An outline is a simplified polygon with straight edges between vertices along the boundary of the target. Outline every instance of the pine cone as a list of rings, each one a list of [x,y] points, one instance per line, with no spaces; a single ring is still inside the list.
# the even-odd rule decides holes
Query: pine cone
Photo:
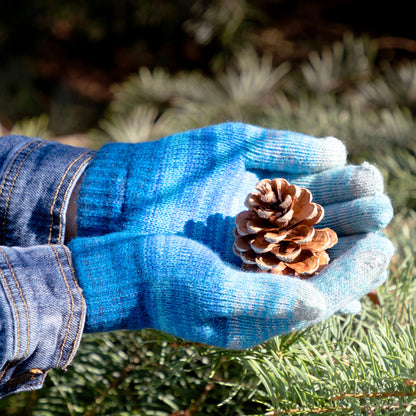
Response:
[[[317,229],[312,227],[322,220],[324,213],[323,207],[311,201],[312,197],[311,191],[288,183],[285,179],[264,179],[256,185],[257,192],[250,193],[245,201],[248,211],[241,212],[236,218],[236,222],[234,251],[243,261],[243,270],[266,272],[278,274],[308,277],[320,271],[330,261],[326,250],[337,243],[337,234],[329,228]]]

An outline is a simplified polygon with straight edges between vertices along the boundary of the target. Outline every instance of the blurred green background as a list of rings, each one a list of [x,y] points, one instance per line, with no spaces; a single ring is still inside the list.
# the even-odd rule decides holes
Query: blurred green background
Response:
[[[401,0],[391,3],[349,0],[257,0],[171,1],[95,0],[87,1],[17,0],[0,5],[0,133],[21,133],[98,149],[105,141],[148,141],[178,131],[233,119],[280,129],[291,129],[318,136],[334,135],[346,143],[352,164],[368,160],[381,170],[396,213],[386,232],[397,247],[387,283],[378,289],[380,308],[364,298],[362,312],[354,316],[338,316],[303,332],[276,338],[252,350],[236,352],[190,344],[154,331],[120,332],[85,336],[73,364],[66,373],[51,370],[43,390],[12,396],[0,401],[0,415],[161,415],[165,416],[230,415],[413,415],[416,403],[415,289],[416,215],[416,35],[411,2]]]
[[[7,130],[23,118],[48,114],[51,132],[56,135],[84,132],[95,125],[114,96],[110,88],[143,66],[151,68],[162,67],[171,72],[197,70],[210,77],[215,76],[242,48],[253,47],[259,54],[270,53],[274,65],[287,61],[297,66],[308,58],[309,53],[341,40],[347,31],[359,36],[365,34],[378,41],[378,59],[399,60],[405,57],[412,58],[416,50],[411,3],[401,0],[393,4],[378,4],[372,7],[370,2],[340,0],[332,1],[312,0],[202,1],[181,0],[177,2],[166,0],[145,1],[123,0],[79,0],[58,2],[51,0],[18,0],[11,2],[3,2],[0,17],[0,121]]]

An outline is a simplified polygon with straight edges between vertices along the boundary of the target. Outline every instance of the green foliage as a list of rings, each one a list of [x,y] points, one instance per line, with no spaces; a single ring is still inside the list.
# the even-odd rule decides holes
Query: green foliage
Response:
[[[264,108],[272,102],[275,93],[282,79],[289,70],[289,64],[282,64],[275,69],[270,56],[258,58],[253,49],[245,49],[237,56],[235,61],[213,79],[196,72],[182,72],[174,76],[162,68],[158,68],[152,71],[147,68],[141,68],[137,75],[133,75],[123,84],[114,87],[115,101],[111,104],[108,117],[101,122],[101,127],[109,134],[111,139],[124,141],[129,140],[138,141],[151,138],[158,138],[169,133],[221,121],[253,118],[262,116]]]
[[[82,127],[94,125],[97,117],[92,108],[102,112],[102,101],[108,99],[106,91],[110,79],[120,79],[141,65],[160,66],[172,68],[208,68],[210,63],[219,66],[229,58],[237,48],[247,45],[248,29],[254,26],[258,28],[267,18],[266,6],[277,1],[263,0],[259,3],[242,0],[191,1],[185,0],[178,2],[167,0],[140,1],[132,0],[77,0],[56,2],[51,0],[27,0],[18,8],[14,2],[5,2],[0,17],[0,119],[10,125],[21,118],[37,116],[45,112],[50,115],[51,124],[57,134],[80,132]],[[100,91],[86,91],[85,84],[97,83]],[[55,114],[57,107],[67,115]],[[72,110],[77,114],[67,116]],[[79,122],[88,116],[88,121]]]
[[[123,122],[120,116],[130,117],[137,106],[153,107],[158,114],[153,123],[163,118],[166,123],[160,134],[174,131],[179,128],[199,127],[208,123],[232,120],[266,124],[278,128],[288,128],[319,135],[333,134],[349,143],[354,143],[354,153],[373,151],[382,144],[406,144],[412,141],[415,126],[413,118],[415,95],[414,89],[415,65],[411,63],[401,63],[395,68],[386,65],[375,65],[377,45],[366,38],[355,38],[350,34],[346,34],[343,42],[336,42],[332,48],[326,48],[321,52],[311,51],[308,61],[296,66],[284,62],[276,66],[269,55],[260,56],[250,47],[238,51],[233,60],[221,70],[215,71],[213,77],[195,71],[178,73],[173,75],[163,68],[149,69],[144,67],[124,82],[113,88],[115,98],[105,119],[117,119],[116,123],[121,126]],[[111,137],[115,140],[124,140],[122,136]],[[143,137],[138,130],[138,136]]]
[[[20,121],[15,124],[11,130],[9,134],[25,135],[31,137],[41,137],[46,139],[50,138],[51,135],[49,131],[49,119],[47,115],[44,114],[38,117],[27,118]]]
[[[101,140],[142,141],[154,139],[173,132],[229,120],[240,120],[276,128],[296,130],[315,135],[334,135],[345,141],[350,151],[350,161],[357,163],[366,159],[377,164],[385,176],[387,189],[395,207],[396,216],[387,231],[398,249],[392,263],[388,281],[377,290],[382,305],[378,308],[365,297],[362,314],[354,316],[336,316],[321,324],[305,331],[273,339],[254,349],[245,351],[229,351],[190,344],[154,331],[120,332],[85,336],[74,362],[67,373],[52,371],[44,390],[11,397],[0,402],[0,412],[6,416],[31,415],[169,415],[173,416],[212,415],[413,415],[416,403],[416,351],[415,338],[416,267],[413,261],[416,251],[416,189],[415,104],[416,66],[415,62],[388,63],[378,60],[377,45],[368,39],[346,35],[343,41],[319,52],[311,52],[308,60],[297,65],[284,62],[276,65],[270,55],[258,55],[252,48],[243,48],[224,69],[215,68],[213,77],[194,71],[173,74],[162,68],[151,69],[143,67],[123,83],[114,87],[115,99],[93,136]]]

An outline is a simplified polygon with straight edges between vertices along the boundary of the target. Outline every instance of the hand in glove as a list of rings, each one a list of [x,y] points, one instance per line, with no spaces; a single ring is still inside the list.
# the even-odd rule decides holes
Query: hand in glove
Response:
[[[243,347],[257,343],[271,336],[315,323],[340,309],[349,309],[363,295],[383,281],[392,251],[390,243],[376,233],[365,235],[385,227],[392,217],[391,203],[384,193],[381,174],[369,165],[345,166],[346,152],[342,143],[334,138],[319,139],[292,132],[271,130],[237,123],[228,123],[169,136],[156,142],[137,144],[110,144],[103,147],[88,168],[80,190],[78,217],[78,236],[104,236],[96,239],[78,239],[72,244],[77,272],[88,303],[91,298],[88,329],[95,330],[151,326],[192,340],[226,346]],[[265,275],[242,273],[230,266],[242,264],[232,251],[235,215],[244,209],[244,200],[259,180],[266,177],[283,177],[294,183],[310,189],[316,202],[324,206],[326,214],[321,226],[328,226],[336,231],[340,239],[330,256],[337,260],[308,282]],[[135,266],[127,270],[126,255],[120,255],[125,269],[105,268],[99,257],[105,258],[120,238],[140,242],[148,248],[144,252],[139,245],[129,253]],[[145,310],[148,321],[128,312],[112,314],[111,307],[117,310],[116,304],[124,309],[125,297],[122,293],[125,285],[138,285],[129,295],[134,311]],[[151,288],[153,302],[147,303],[139,289],[142,285]],[[173,290],[160,289],[159,271]],[[172,304],[174,288],[187,293]],[[115,290],[111,278],[121,294],[104,306]],[[221,282],[228,282],[228,291],[217,292]],[[222,321],[220,333],[211,323]],[[249,335],[250,325],[258,329],[258,333]],[[378,266],[371,267],[371,273],[363,273],[374,261]],[[150,319],[152,306],[159,317]],[[97,254],[86,250],[94,243]],[[117,269],[123,277],[111,276]],[[105,235],[122,231],[130,234]],[[228,304],[237,302],[236,310]],[[196,303],[200,296],[204,298],[202,303]],[[97,263],[89,258],[95,254]],[[83,268],[94,264],[91,270]],[[167,304],[164,295],[171,300]],[[219,310],[212,312],[215,305]],[[204,322],[204,308],[207,316]]]
[[[156,234],[167,233],[185,236],[202,243],[214,250],[223,260],[239,266],[239,260],[232,252],[234,223],[236,215],[245,208],[244,203],[247,195],[254,190],[258,181],[264,178],[283,177],[294,183],[310,189],[316,202],[325,207],[326,216],[320,226],[329,226],[340,236],[373,231],[384,228],[391,219],[392,211],[390,201],[383,193],[383,183],[380,173],[368,164],[360,166],[346,165],[346,149],[340,141],[332,137],[320,139],[293,132],[271,130],[239,123],[227,123],[176,134],[157,141],[137,144],[116,143],[105,145],[98,153],[87,169],[80,191],[78,203],[78,236],[95,236],[121,231],[131,231],[137,234]]]
[[[127,232],[97,237],[76,238],[68,244],[72,252],[75,271],[87,305],[86,332],[107,331],[117,329],[132,329],[151,328],[164,331],[191,341],[229,348],[245,348],[254,346],[276,335],[287,333],[318,323],[370,291],[384,274],[393,252],[390,241],[376,233],[371,233],[356,239],[350,248],[336,258],[321,272],[308,280],[266,273],[244,272],[224,262],[208,247],[188,238],[172,235],[137,235]]]

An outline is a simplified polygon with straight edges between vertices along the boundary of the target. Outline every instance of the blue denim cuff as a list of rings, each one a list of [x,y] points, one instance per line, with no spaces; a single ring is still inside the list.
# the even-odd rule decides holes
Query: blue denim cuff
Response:
[[[85,319],[85,304],[71,265],[70,251],[64,245],[44,245],[33,247],[20,248],[14,247],[0,247],[0,398],[13,393],[41,388],[47,373],[52,367],[65,368],[71,361],[79,345]]]
[[[62,245],[65,238],[65,219],[71,193],[95,152],[50,141],[22,136],[5,136],[0,139],[0,398],[8,394],[40,388],[49,369],[56,367],[65,368],[71,361],[79,344],[85,320],[85,303],[73,273],[69,250]]]
[[[44,244],[63,244],[65,235],[65,216],[71,193],[76,184],[95,152],[90,150],[65,145],[55,142],[21,136],[5,136],[0,138],[0,245],[25,247]]]

